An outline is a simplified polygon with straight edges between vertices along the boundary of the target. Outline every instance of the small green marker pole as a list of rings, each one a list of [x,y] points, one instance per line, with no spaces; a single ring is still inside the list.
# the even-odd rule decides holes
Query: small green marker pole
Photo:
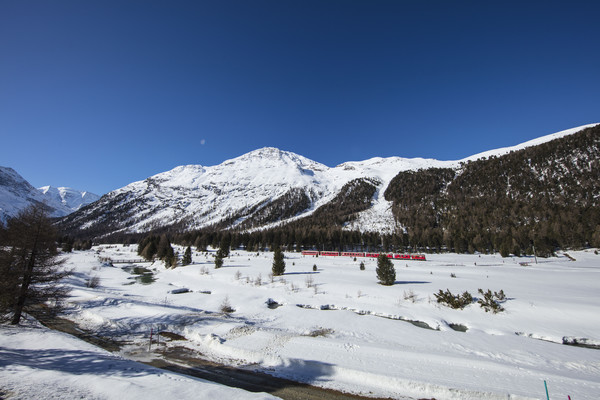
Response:
[[[545,390],[546,390],[547,400],[550,400],[549,397],[547,385],[546,380],[544,380]]]

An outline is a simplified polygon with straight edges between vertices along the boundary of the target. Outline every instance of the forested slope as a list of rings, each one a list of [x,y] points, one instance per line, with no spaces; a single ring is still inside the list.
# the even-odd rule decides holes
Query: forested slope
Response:
[[[393,213],[398,222],[405,227],[408,242],[414,246],[452,249],[458,252],[500,250],[503,254],[531,252],[535,245],[537,253],[546,254],[557,248],[581,247],[587,245],[600,246],[600,124],[572,135],[504,155],[465,163],[458,170],[446,169],[432,169],[402,172],[393,179],[385,193],[386,199],[393,202]]]

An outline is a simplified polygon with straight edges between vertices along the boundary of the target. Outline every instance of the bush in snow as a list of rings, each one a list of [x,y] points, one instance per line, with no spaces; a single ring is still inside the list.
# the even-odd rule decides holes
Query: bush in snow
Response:
[[[491,311],[493,314],[504,311],[504,308],[499,304],[507,299],[502,289],[501,291],[492,293],[489,289],[485,293],[482,289],[478,289],[478,292],[484,297],[477,301],[483,309],[487,312]]]
[[[360,270],[365,270],[365,265],[363,261],[361,261],[360,264]]]
[[[462,309],[473,302],[473,298],[471,294],[466,290],[462,295],[453,295],[448,288],[445,293],[440,289],[438,293],[433,295],[436,297],[438,303],[445,304],[449,307],[455,309]]]

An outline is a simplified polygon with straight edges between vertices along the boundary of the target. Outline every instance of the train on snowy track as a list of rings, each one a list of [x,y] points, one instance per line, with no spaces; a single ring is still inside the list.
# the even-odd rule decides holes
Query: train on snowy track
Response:
[[[354,252],[347,252],[325,251],[305,250],[300,253],[303,255],[310,255],[331,256],[335,257],[339,256],[344,257],[364,257],[377,258],[381,254],[385,254],[389,258],[393,259],[426,261],[425,255],[421,254],[409,254],[387,253]]]

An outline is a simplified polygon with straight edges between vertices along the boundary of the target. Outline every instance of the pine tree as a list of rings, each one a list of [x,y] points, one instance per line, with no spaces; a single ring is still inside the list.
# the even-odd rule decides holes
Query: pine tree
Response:
[[[224,234],[220,242],[219,249],[221,252],[222,257],[225,258],[229,256],[231,242],[231,238],[229,234]]]
[[[284,256],[280,249],[276,248],[274,251],[273,263],[272,268],[272,272],[274,276],[279,276],[284,274],[285,270],[285,265]]]
[[[173,253],[173,250],[171,246],[170,242],[168,238],[164,233],[160,238],[156,255],[158,258],[163,260]]]
[[[191,248],[189,245],[186,249],[186,250],[182,259],[182,265],[188,265],[192,263],[192,255]]]
[[[153,241],[148,241],[146,245],[145,246],[139,254],[147,260],[149,261],[152,260],[155,255],[156,255],[157,249],[156,243]]]
[[[376,273],[380,284],[388,286],[394,284],[396,277],[396,273],[392,261],[388,258],[386,254],[381,254],[378,256],[377,263]]]
[[[58,257],[56,246],[56,235],[44,205],[35,205],[27,208],[16,217],[8,221],[6,229],[0,232],[0,285],[0,314],[12,313],[11,324],[18,324],[24,311],[30,307],[39,305],[51,300],[59,307],[61,299],[68,294],[64,286],[59,285],[59,281],[70,274],[62,268],[63,260]]]
[[[215,257],[215,269],[221,268],[223,265],[223,258],[221,253],[219,249]]]

